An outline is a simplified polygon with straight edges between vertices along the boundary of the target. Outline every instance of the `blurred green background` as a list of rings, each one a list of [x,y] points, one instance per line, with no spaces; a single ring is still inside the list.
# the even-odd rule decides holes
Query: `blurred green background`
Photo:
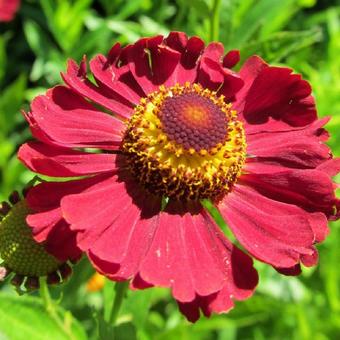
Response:
[[[320,116],[331,115],[333,120],[327,126],[331,134],[330,144],[336,156],[340,156],[340,1],[332,0],[198,0],[40,0],[25,0],[13,22],[0,24],[0,200],[5,200],[13,189],[21,189],[33,176],[16,160],[16,150],[30,135],[19,110],[27,108],[33,97],[61,81],[60,71],[64,70],[69,57],[79,61],[84,54],[90,56],[108,51],[114,42],[130,43],[142,36],[165,34],[171,30],[185,31],[189,35],[199,35],[208,43],[211,36],[211,21],[213,5],[220,2],[219,19],[219,39],[227,49],[241,49],[242,60],[253,54],[258,54],[271,63],[288,65],[312,83]],[[304,270],[300,277],[283,277],[268,266],[256,262],[260,275],[260,284],[253,298],[236,304],[236,308],[226,315],[214,316],[209,319],[203,318],[194,325],[187,322],[177,309],[167,290],[157,289],[129,293],[120,316],[115,339],[216,339],[221,340],[244,339],[307,339],[315,340],[340,339],[340,223],[332,223],[329,238],[320,247],[320,262],[318,267]],[[88,292],[85,284],[94,272],[84,259],[75,269],[75,275],[65,286],[52,289],[51,293],[60,303],[59,314],[66,320],[68,331],[62,330],[45,309],[37,293],[19,298],[8,283],[0,283],[0,339],[98,339],[98,323],[103,339],[113,339],[101,316],[113,300],[113,285],[108,281],[102,291]]]

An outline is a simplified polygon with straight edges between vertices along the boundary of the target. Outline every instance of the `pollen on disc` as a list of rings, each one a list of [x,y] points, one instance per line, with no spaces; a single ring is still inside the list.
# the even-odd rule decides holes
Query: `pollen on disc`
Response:
[[[219,143],[224,141],[227,134],[227,118],[225,113],[215,104],[208,98],[199,95],[195,93],[184,93],[176,96],[166,98],[161,107],[159,113],[159,117],[162,123],[162,128],[170,140],[172,140],[181,145],[186,149],[192,148],[198,151],[203,149],[208,150],[214,147]]]

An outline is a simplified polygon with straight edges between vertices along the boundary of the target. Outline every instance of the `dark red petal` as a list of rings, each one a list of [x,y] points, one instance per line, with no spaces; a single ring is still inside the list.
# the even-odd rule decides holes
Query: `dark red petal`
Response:
[[[144,205],[148,205],[145,199],[145,192],[142,198],[137,187],[133,188],[137,191],[132,192],[132,196],[127,192],[131,192],[130,183],[123,181],[116,175],[108,177],[85,190],[79,194],[69,195],[62,199],[61,205],[65,219],[70,223],[73,230],[82,231],[79,235],[79,245],[85,250],[91,248],[95,248],[95,243],[107,232],[111,232],[113,228],[124,226],[128,228],[123,222],[122,218],[134,220],[136,213],[140,217],[142,212],[142,218],[147,218],[147,212],[151,217],[156,213],[146,209],[141,212],[141,207],[136,203],[143,199]],[[97,228],[92,228],[94,222]],[[120,222],[115,226],[116,220]],[[150,195],[150,201],[153,196]],[[129,210],[129,214],[125,213]]]
[[[237,95],[237,99],[233,107],[244,117],[245,121],[250,127],[247,127],[252,134],[255,131],[268,131],[280,129],[290,126],[296,127],[308,125],[316,119],[316,110],[314,100],[311,94],[311,86],[304,80],[302,80],[300,75],[292,74],[292,70],[288,68],[278,67],[271,67],[266,64],[258,57],[252,57],[245,63],[240,72],[241,77],[246,83],[244,88]]]
[[[119,95],[112,91],[105,90],[105,88],[100,88],[96,86],[91,82],[87,79],[86,72],[86,58],[84,57],[80,65],[78,67],[77,63],[72,60],[68,60],[68,65],[67,72],[62,74],[63,79],[67,85],[80,95],[100,105],[123,118],[130,118],[133,111],[133,106],[123,97]]]
[[[91,147],[107,149],[117,149],[121,141],[123,132],[125,128],[124,124],[115,118],[96,109],[81,97],[66,87],[58,86],[48,91],[46,96],[39,96],[34,99],[31,106],[32,110],[29,117],[31,125],[33,125],[33,132],[38,131],[36,137],[47,143],[67,147]]]
[[[231,50],[224,56],[223,61],[223,67],[228,68],[232,68],[239,62],[240,58],[240,51],[238,50]]]
[[[237,94],[235,104],[234,102],[233,106],[239,113],[242,116],[246,100],[246,97],[249,91],[255,80],[259,75],[264,68],[270,67],[260,57],[256,56],[251,56],[253,57],[248,58],[241,68],[239,73],[241,77],[244,82],[244,85]]]
[[[301,270],[301,266],[300,264],[296,264],[295,266],[287,268],[282,268],[274,267],[275,270],[281,274],[288,276],[296,276],[300,275],[302,271]]]
[[[83,253],[78,246],[76,238],[76,233],[70,230],[69,226],[64,219],[60,219],[50,231],[44,243],[45,249],[51,254],[63,262],[69,260],[74,261],[78,261]]]
[[[260,172],[255,172],[243,175],[241,179],[243,183],[254,188],[261,194],[274,200],[296,205],[301,207],[307,211],[312,212],[322,212],[328,216],[333,215],[333,208],[336,202],[332,180],[326,173],[318,170],[306,169],[302,170],[296,169],[286,169],[288,170],[264,174]]]
[[[169,34],[164,40],[164,44],[165,44],[171,48],[181,53],[183,53],[185,50],[188,42],[188,38],[186,34],[183,32],[177,32],[173,31],[169,33]]]
[[[169,79],[168,84],[174,84],[178,83],[181,85],[185,84],[186,81],[192,83],[196,81],[197,75],[198,60],[204,48],[204,43],[201,39],[197,37],[193,37],[189,38],[182,32],[170,32],[169,36],[164,39],[164,43],[171,48],[181,53],[180,63],[178,63],[171,76]]]
[[[167,86],[175,85],[171,79],[173,73],[180,61],[181,55],[178,51],[172,49],[164,44],[162,44],[163,40],[162,35],[150,38],[143,38],[137,41],[128,51],[128,61],[130,69],[134,77],[143,90],[145,94],[148,94],[159,89],[159,86],[163,84]]]
[[[134,282],[135,288],[143,289],[152,286],[141,279],[137,273],[142,261],[149,249],[153,236],[158,225],[158,216],[153,214],[148,218],[141,218],[141,211],[139,207],[130,203],[129,207],[121,211],[117,212],[117,218],[93,245],[89,248],[88,253],[89,258],[96,269],[104,275],[113,280],[124,280],[134,278]],[[150,200],[144,203],[148,210],[154,211],[157,206],[159,211],[159,200],[155,201]]]
[[[253,157],[257,157],[257,160],[250,159],[250,162],[260,162],[275,163],[282,166],[297,168],[314,168],[318,166],[322,163],[331,158],[331,153],[329,148],[323,142],[328,139],[328,133],[322,128],[327,121],[327,119],[318,120],[307,126],[298,130],[279,132],[265,132],[247,135],[247,153]]]
[[[244,83],[242,79],[237,74],[222,66],[222,57],[224,48],[222,44],[214,42],[209,44],[204,51],[202,55],[200,60],[200,64],[198,74],[198,81],[202,86],[211,90],[218,91],[218,95],[224,95],[227,101],[232,99],[239,90],[240,90]]]
[[[287,268],[292,267],[300,261],[302,255],[311,255],[313,252],[312,246],[315,240],[315,236],[306,212],[296,206],[272,200],[265,197],[253,189],[242,185],[235,185],[233,191],[227,195],[225,199],[220,203],[219,208],[222,214],[235,235],[242,245],[255,257],[276,267]]]
[[[97,154],[71,150],[66,148],[57,147],[38,142],[30,142],[21,146],[18,152],[18,158],[31,170],[47,176],[62,177],[82,176],[84,175],[95,174],[112,171],[116,169],[115,163],[116,155],[112,154]]]

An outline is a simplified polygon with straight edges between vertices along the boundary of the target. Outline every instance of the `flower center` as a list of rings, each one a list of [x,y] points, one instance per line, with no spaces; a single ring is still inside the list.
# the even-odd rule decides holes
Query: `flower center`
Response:
[[[150,192],[181,200],[198,200],[206,198],[214,199],[223,194],[228,193],[240,174],[244,163],[246,146],[244,129],[241,122],[237,120],[236,112],[231,109],[231,105],[225,103],[223,96],[218,97],[215,92],[203,88],[198,84],[191,84],[187,83],[183,86],[176,85],[170,88],[160,87],[159,91],[150,94],[147,98],[142,98],[128,124],[122,144],[122,151],[126,158],[129,169],[137,180]]]
[[[38,277],[47,275],[52,272],[57,270],[61,263],[51,255],[47,253],[42,244],[37,243],[32,236],[32,231],[26,223],[26,217],[30,212],[26,200],[22,200],[14,205],[0,223],[0,255],[4,262],[5,266],[17,274],[32,277],[36,276]]]
[[[220,107],[216,105],[209,98],[203,97],[196,93],[189,92],[178,96],[170,97],[165,99],[158,114],[158,116],[161,121],[163,130],[169,139],[184,147],[187,151],[191,148],[198,152],[201,150],[209,150],[214,147],[219,143],[223,142],[227,133],[227,117]]]

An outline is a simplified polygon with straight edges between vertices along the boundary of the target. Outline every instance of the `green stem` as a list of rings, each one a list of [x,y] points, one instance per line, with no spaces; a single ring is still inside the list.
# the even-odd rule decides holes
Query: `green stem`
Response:
[[[46,278],[40,278],[40,288],[39,292],[46,310],[49,315],[55,322],[62,331],[67,335],[69,339],[74,339],[74,337],[72,333],[69,328],[64,323],[58,314],[57,309],[56,311],[56,306],[50,295],[48,286],[46,280]]]
[[[123,281],[121,282],[117,282],[115,286],[115,298],[112,307],[109,320],[110,324],[115,325],[116,323],[117,318],[126,292],[129,285],[129,281]]]
[[[210,41],[218,41],[219,39],[219,22],[220,14],[221,0],[213,0],[213,4],[211,13],[210,28]]]

